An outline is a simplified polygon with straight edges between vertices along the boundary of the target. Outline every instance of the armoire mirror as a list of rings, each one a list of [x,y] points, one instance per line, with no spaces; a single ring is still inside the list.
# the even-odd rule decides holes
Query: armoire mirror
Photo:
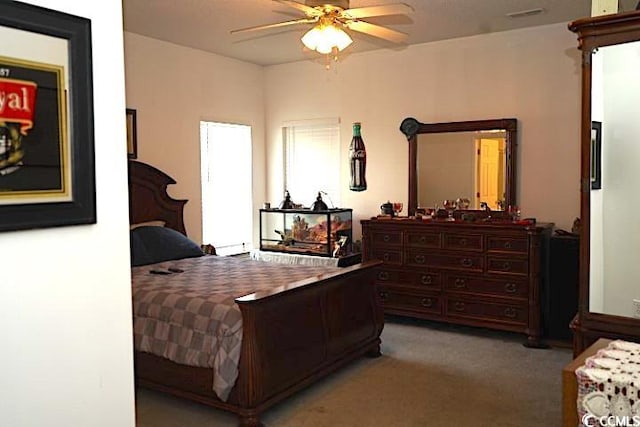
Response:
[[[510,206],[516,206],[516,166],[517,120],[513,118],[441,123],[422,123],[413,118],[405,118],[399,128],[407,138],[409,145],[409,177],[408,214],[413,215],[418,207],[434,207],[445,199],[467,198],[470,202],[469,210],[480,209],[480,202],[486,202],[491,210],[503,210]]]
[[[640,113],[640,80],[637,75],[640,68],[640,11],[576,20],[568,26],[570,30],[577,33],[582,56],[581,190],[581,216],[582,222],[580,260],[580,285],[578,315],[571,324],[574,331],[574,353],[578,354],[600,337],[640,340],[640,321],[635,300],[640,300],[639,272],[640,234],[635,229],[639,223],[636,215],[640,206],[637,187],[640,180],[640,124],[638,120]]]

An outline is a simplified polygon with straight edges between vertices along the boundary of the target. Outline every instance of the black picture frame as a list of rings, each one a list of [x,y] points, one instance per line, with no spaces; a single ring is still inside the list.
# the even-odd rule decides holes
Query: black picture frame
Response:
[[[590,166],[591,188],[593,190],[597,190],[602,188],[602,123],[599,121],[592,121],[591,126],[591,157],[590,155],[591,162]]]
[[[12,39],[25,42],[16,49],[0,44],[0,68],[0,78],[4,77],[4,86],[14,84],[23,75],[42,75],[42,83],[35,77],[33,84],[36,95],[33,99],[33,120],[26,126],[17,119],[11,124],[5,118],[4,143],[19,140],[18,145],[24,152],[19,162],[4,166],[0,171],[0,231],[5,231],[96,223],[93,84],[92,71],[91,21],[85,18],[16,1],[0,2],[0,31],[13,35]],[[34,58],[38,49],[30,49],[30,42],[47,51],[55,51],[59,58],[51,61]],[[17,137],[10,133],[9,125],[30,129]],[[55,83],[43,83],[45,78]],[[42,103],[47,99],[53,100],[46,104]],[[25,98],[25,106],[31,102]],[[0,131],[0,146],[3,141]],[[30,160],[39,156],[39,161]]]
[[[137,114],[135,109],[126,108],[126,118],[127,140],[127,154],[129,159],[137,159]]]

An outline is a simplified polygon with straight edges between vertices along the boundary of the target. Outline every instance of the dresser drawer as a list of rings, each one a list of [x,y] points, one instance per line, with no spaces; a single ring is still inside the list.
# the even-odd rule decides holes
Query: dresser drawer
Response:
[[[383,230],[373,230],[371,233],[371,241],[374,246],[402,246],[402,232],[394,230],[389,231]]]
[[[439,315],[442,313],[442,309],[441,298],[436,295],[406,293],[382,286],[378,286],[378,300],[384,308],[406,310]]]
[[[490,320],[522,325],[526,325],[528,320],[528,311],[526,305],[492,303],[483,301],[471,301],[452,298],[447,298],[445,309],[447,317],[471,318],[476,319]]]
[[[436,232],[437,233],[406,233],[406,244],[408,247],[425,248],[440,248],[441,244],[441,234]]]
[[[488,256],[487,259],[487,273],[503,273],[523,275],[528,275],[528,268],[529,260],[525,258],[507,258]]]
[[[405,254],[405,264],[409,266],[425,266],[450,269],[479,272],[483,271],[484,260],[482,255],[478,254],[445,254],[438,252],[414,251],[408,250]]]
[[[441,274],[436,272],[408,270],[399,270],[390,268],[386,268],[383,266],[379,271],[377,277],[377,283],[382,285],[389,284],[436,290],[440,290],[442,288],[441,283]]]
[[[468,234],[464,234],[444,233],[444,249],[460,250],[479,251],[483,250],[483,235]]]
[[[471,293],[492,296],[527,299],[528,295],[528,286],[526,281],[522,280],[487,279],[475,276],[464,276],[453,274],[447,274],[445,280],[445,287],[446,291],[450,292]]]
[[[399,249],[387,248],[374,248],[372,251],[372,258],[375,259],[380,260],[387,264],[394,265],[402,265],[402,251],[398,248]]]
[[[528,251],[528,239],[526,238],[500,237],[502,236],[489,236],[487,240],[487,250],[491,252],[497,252],[520,253],[526,254]]]

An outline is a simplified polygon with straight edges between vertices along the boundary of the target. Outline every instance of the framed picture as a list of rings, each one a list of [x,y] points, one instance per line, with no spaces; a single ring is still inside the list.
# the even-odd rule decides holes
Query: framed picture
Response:
[[[602,173],[601,169],[602,145],[602,123],[598,121],[592,121],[591,128],[591,157],[590,173],[591,189],[601,189],[602,184],[601,179]]]
[[[81,224],[96,223],[95,195],[93,101],[91,34],[91,22],[87,19],[15,1],[0,3],[0,39],[6,41],[0,45],[0,231]]]
[[[126,120],[127,142],[127,148],[128,158],[133,159],[137,159],[137,134],[136,109],[126,109]]]

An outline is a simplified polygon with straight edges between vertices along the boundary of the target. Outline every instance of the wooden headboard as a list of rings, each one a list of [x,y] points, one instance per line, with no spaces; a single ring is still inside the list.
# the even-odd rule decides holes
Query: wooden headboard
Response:
[[[128,168],[129,180],[129,201],[130,223],[134,224],[157,220],[164,221],[166,226],[186,235],[183,216],[183,209],[188,200],[175,200],[167,194],[167,185],[177,183],[174,179],[158,169],[142,162],[130,160]]]

